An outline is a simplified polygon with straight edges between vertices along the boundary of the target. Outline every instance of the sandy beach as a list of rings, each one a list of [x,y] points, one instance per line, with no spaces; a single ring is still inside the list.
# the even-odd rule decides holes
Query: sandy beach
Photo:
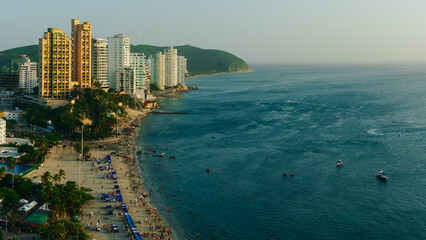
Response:
[[[82,223],[93,239],[129,239],[129,235],[126,231],[126,222],[119,202],[112,201],[107,204],[104,199],[100,198],[102,194],[107,193],[112,197],[115,193],[114,186],[118,184],[122,194],[123,202],[128,206],[128,211],[139,231],[144,239],[171,239],[172,228],[157,214],[155,206],[151,201],[149,192],[145,190],[135,158],[136,149],[135,140],[139,129],[135,129],[134,136],[122,136],[118,138],[110,138],[98,141],[90,141],[84,142],[84,146],[90,146],[91,160],[87,161],[78,161],[79,154],[73,150],[68,142],[65,148],[61,145],[55,146],[47,156],[43,166],[27,175],[27,177],[33,180],[40,180],[41,175],[47,171],[56,174],[61,168],[65,170],[66,176],[62,182],[71,181],[80,182],[81,186],[92,189],[92,194],[96,199],[90,201],[84,205],[80,219]],[[106,156],[110,153],[113,167],[117,174],[117,184],[113,183],[113,179],[110,175],[111,169],[107,169]],[[125,109],[134,120],[139,121],[145,114],[141,112]],[[112,224],[119,226],[119,233],[108,233],[108,229]],[[106,205],[111,203],[113,211],[113,215],[107,215]],[[130,125],[130,123],[120,125],[121,129]],[[98,166],[102,166],[104,170],[100,171]],[[98,225],[102,230],[96,231]]]

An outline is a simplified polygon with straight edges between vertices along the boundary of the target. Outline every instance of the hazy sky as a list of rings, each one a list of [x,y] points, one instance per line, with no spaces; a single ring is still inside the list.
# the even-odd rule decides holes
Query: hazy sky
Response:
[[[70,36],[70,23],[72,18],[79,18],[83,21],[90,21],[92,25],[92,34],[96,37],[106,38],[117,33],[123,33],[131,38],[132,45],[144,43],[161,46],[190,44],[201,48],[225,50],[237,55],[250,63],[273,62],[342,62],[385,61],[426,61],[426,0],[256,0],[112,0],[18,0],[3,0],[0,18],[0,50],[21,46],[36,44],[48,27],[62,28]]]

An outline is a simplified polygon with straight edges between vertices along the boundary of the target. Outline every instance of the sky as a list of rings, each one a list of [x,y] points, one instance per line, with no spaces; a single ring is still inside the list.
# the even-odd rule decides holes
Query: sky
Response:
[[[0,16],[0,51],[16,47],[38,44],[38,40],[49,27],[61,28],[70,36],[71,18],[79,18],[82,22],[89,21],[92,25],[92,36],[105,38],[121,32],[131,38],[131,44],[147,44],[159,46],[177,46],[187,44],[206,49],[218,49],[230,52],[250,63],[272,63],[389,62],[426,61],[426,1],[421,0],[256,0],[114,0],[21,0],[2,2],[2,10]]]

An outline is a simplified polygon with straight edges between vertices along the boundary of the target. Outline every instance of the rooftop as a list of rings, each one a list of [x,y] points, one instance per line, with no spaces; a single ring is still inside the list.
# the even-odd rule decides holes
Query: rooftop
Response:
[[[16,150],[18,150],[18,148],[12,147],[0,147],[0,158],[6,158],[11,157],[15,158],[15,159],[20,157],[24,155],[26,153],[20,153]]]

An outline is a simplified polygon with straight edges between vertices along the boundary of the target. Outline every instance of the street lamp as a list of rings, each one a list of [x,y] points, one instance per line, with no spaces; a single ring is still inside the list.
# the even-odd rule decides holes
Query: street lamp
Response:
[[[83,143],[84,145],[83,141],[84,125],[83,123],[81,131],[81,154],[80,154],[82,158],[84,157],[83,150]],[[78,184],[80,189],[81,189],[80,182],[80,160],[79,158],[78,169]]]
[[[117,122],[116,131],[116,138],[118,135],[118,131],[119,133],[118,128],[118,110],[117,108],[116,117]],[[122,105],[121,101],[120,103],[119,101],[118,106],[121,107]]]
[[[6,224],[6,239],[8,239],[8,228],[7,224],[8,220],[7,218],[10,213],[10,210],[7,214],[6,212],[5,218]]]

